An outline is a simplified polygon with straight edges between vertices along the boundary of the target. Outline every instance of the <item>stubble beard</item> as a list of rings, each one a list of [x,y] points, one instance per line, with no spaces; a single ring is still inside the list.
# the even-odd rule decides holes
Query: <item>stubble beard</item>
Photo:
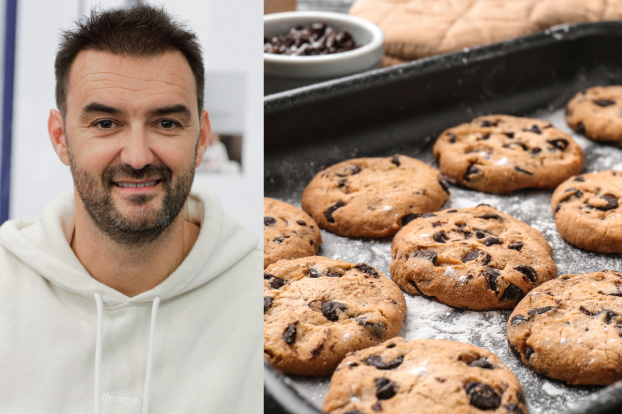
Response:
[[[115,243],[130,246],[142,246],[153,243],[166,230],[179,214],[185,203],[190,192],[195,173],[196,147],[195,156],[184,174],[174,182],[172,170],[164,165],[149,165],[137,170],[126,164],[106,168],[99,179],[86,170],[79,167],[69,145],[69,140],[65,136],[71,171],[76,189],[88,214],[99,229]],[[160,179],[165,192],[160,209],[146,208],[123,215],[113,201],[112,194],[113,180],[130,179],[140,180],[154,177]],[[156,197],[152,195],[135,195],[126,200],[135,207],[145,206]]]

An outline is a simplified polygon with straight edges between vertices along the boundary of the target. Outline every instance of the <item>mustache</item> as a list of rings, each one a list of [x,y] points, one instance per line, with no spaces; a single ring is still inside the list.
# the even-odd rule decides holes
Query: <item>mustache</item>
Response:
[[[151,178],[161,180],[165,183],[170,183],[172,179],[172,170],[164,165],[155,165],[149,164],[140,169],[136,169],[127,164],[123,164],[106,168],[102,175],[102,184],[105,186],[110,186],[115,181],[126,179],[142,180]]]

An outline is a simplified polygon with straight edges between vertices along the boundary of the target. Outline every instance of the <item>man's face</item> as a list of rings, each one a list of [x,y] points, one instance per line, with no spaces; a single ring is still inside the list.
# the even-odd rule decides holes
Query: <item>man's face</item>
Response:
[[[66,155],[62,145],[55,145],[62,161],[70,164],[79,201],[98,227],[119,243],[138,244],[153,240],[177,217],[188,195],[193,180],[195,167],[199,165],[209,134],[209,123],[205,110],[199,117],[194,76],[186,60],[180,52],[169,52],[153,57],[128,57],[93,51],[83,51],[77,57],[70,71],[66,113],[63,120]]]

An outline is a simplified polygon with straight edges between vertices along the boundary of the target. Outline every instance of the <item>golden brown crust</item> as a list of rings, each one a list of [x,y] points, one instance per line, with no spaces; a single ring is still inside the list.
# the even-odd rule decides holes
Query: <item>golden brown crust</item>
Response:
[[[476,190],[493,193],[505,193],[527,188],[552,189],[571,176],[580,173],[584,164],[584,155],[582,150],[569,135],[553,127],[550,123],[538,119],[522,118],[503,115],[491,115],[477,118],[470,122],[446,130],[438,138],[433,148],[435,158],[439,164],[441,173],[449,181]]]
[[[302,208],[311,215],[321,228],[343,236],[379,238],[388,237],[396,233],[402,226],[402,220],[409,215],[437,211],[449,197],[449,191],[443,183],[437,170],[421,161],[401,155],[385,158],[361,158],[344,161],[327,168],[316,175],[305,189],[302,196]]]
[[[562,238],[574,246],[588,250],[603,253],[622,253],[622,220],[619,202],[622,198],[622,172],[616,171],[599,171],[601,172],[583,174],[576,177],[572,177],[563,183],[554,191],[551,201],[551,206],[554,216],[557,229]]]
[[[395,237],[392,244],[392,261],[390,270],[395,282],[409,294],[433,297],[440,302],[457,308],[475,310],[511,309],[533,288],[557,276],[557,269],[552,257],[552,249],[542,234],[527,224],[487,205],[471,208],[443,210],[430,216],[416,219],[403,228]]]
[[[269,266],[264,272],[264,354],[268,361],[284,372],[297,375],[330,375],[347,353],[375,345],[398,334],[406,312],[405,298],[393,281],[366,264],[352,264],[317,256],[293,260],[282,260]]]
[[[316,255],[322,242],[320,231],[318,225],[310,216],[300,209],[290,204],[274,199],[264,197],[264,269],[271,264],[283,259],[292,259]]]
[[[618,144],[622,144],[622,86],[614,86],[600,87],[601,86],[587,89],[577,94],[568,102],[565,112],[565,118],[568,125],[574,130],[594,140],[612,142]]]
[[[622,274],[613,270],[585,274],[569,275],[548,282],[530,292],[517,306],[510,317],[507,327],[508,342],[513,353],[521,362],[537,373],[575,385],[583,384],[608,385],[622,379],[622,295]]]

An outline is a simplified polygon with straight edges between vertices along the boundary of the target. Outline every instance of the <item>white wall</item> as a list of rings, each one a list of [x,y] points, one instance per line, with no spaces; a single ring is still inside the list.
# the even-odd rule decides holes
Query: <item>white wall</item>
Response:
[[[58,160],[49,141],[46,127],[49,110],[55,108],[54,93],[54,61],[60,30],[72,27],[81,9],[88,10],[93,6],[113,7],[127,4],[129,0],[69,0],[58,1],[18,0],[16,68],[13,133],[12,176],[10,218],[35,218],[44,204],[57,193],[73,186],[69,169]],[[242,176],[197,175],[196,184],[209,188],[219,196],[226,212],[262,239],[263,191],[263,54],[259,44],[263,34],[263,4],[259,1],[237,0],[148,0],[152,4],[162,4],[174,15],[187,22],[190,28],[196,32],[203,47],[206,72],[215,71],[244,72],[246,81],[245,118],[243,124],[243,172]]]

